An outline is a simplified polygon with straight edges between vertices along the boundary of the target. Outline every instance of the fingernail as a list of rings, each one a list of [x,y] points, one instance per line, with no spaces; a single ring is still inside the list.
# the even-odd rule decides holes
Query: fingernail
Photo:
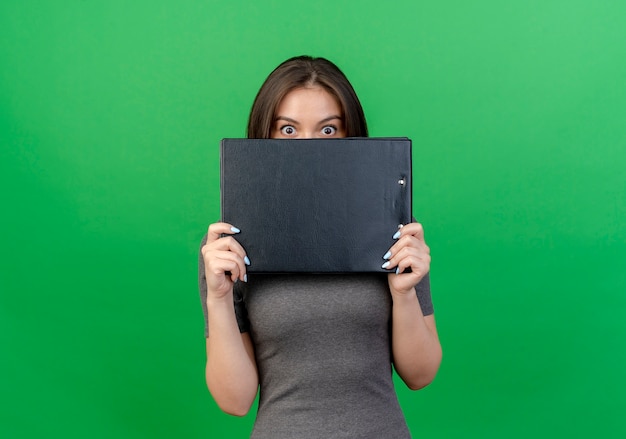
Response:
[[[390,261],[385,262],[384,265],[383,263],[381,267],[384,269],[387,269],[385,268],[389,267],[390,263]]]
[[[393,235],[393,239],[398,239],[401,235],[401,231],[399,230]]]
[[[389,250],[383,257],[383,259],[387,260],[388,259],[391,257],[391,253]]]
[[[397,267],[395,272],[397,276],[399,273],[400,275],[400,267]]]
[[[240,229],[237,229],[239,228],[233,226],[230,230],[234,233],[240,233]]]
[[[250,265],[250,261],[248,257],[246,255],[244,258],[244,263],[249,266]]]
[[[248,280],[247,275],[248,274],[244,274],[244,282],[248,283],[247,282]]]

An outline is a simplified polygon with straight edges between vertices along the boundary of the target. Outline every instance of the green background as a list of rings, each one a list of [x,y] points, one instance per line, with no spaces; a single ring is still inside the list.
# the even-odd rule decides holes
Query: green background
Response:
[[[248,110],[263,79],[281,60],[304,53],[331,58],[345,71],[361,98],[373,136],[408,136],[414,140],[414,214],[424,225],[433,257],[431,281],[444,357],[436,382],[422,391],[397,390],[414,437],[469,438],[592,436],[626,438],[626,219],[626,2],[616,1],[325,1],[1,1],[0,6],[0,179],[2,193],[0,291],[0,436],[9,438],[34,437],[94,438],[247,437],[255,415],[239,419],[220,413],[205,387],[203,325],[196,278],[198,244],[208,225],[219,218],[218,143],[222,137],[244,137]]]

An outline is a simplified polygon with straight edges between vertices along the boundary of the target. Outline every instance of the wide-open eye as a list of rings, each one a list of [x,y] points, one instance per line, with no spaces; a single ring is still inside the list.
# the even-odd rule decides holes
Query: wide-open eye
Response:
[[[335,126],[331,125],[327,125],[322,128],[322,131],[323,135],[328,136],[332,136],[336,134],[337,130],[337,129]]]
[[[281,127],[280,131],[282,135],[289,136],[293,136],[296,132],[296,128],[290,125],[286,125],[282,127]]]

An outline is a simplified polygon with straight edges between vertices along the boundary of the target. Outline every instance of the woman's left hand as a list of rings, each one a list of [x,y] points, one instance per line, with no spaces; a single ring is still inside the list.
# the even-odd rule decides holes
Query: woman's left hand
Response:
[[[389,250],[387,260],[383,267],[394,271],[388,275],[388,281],[392,295],[396,295],[414,293],[413,289],[422,279],[429,272],[431,259],[430,254],[430,250],[424,239],[424,231],[421,223],[410,223],[399,229],[394,238],[398,240]]]

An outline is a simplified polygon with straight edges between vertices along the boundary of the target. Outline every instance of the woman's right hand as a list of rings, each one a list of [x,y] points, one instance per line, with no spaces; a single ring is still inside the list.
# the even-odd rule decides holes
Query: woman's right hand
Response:
[[[239,229],[227,223],[214,223],[209,226],[206,243],[201,250],[204,261],[207,286],[207,300],[212,299],[220,299],[232,292],[234,283],[237,279],[247,282],[246,267],[250,262],[243,248],[232,235],[239,233]],[[230,236],[222,237],[223,233]]]

